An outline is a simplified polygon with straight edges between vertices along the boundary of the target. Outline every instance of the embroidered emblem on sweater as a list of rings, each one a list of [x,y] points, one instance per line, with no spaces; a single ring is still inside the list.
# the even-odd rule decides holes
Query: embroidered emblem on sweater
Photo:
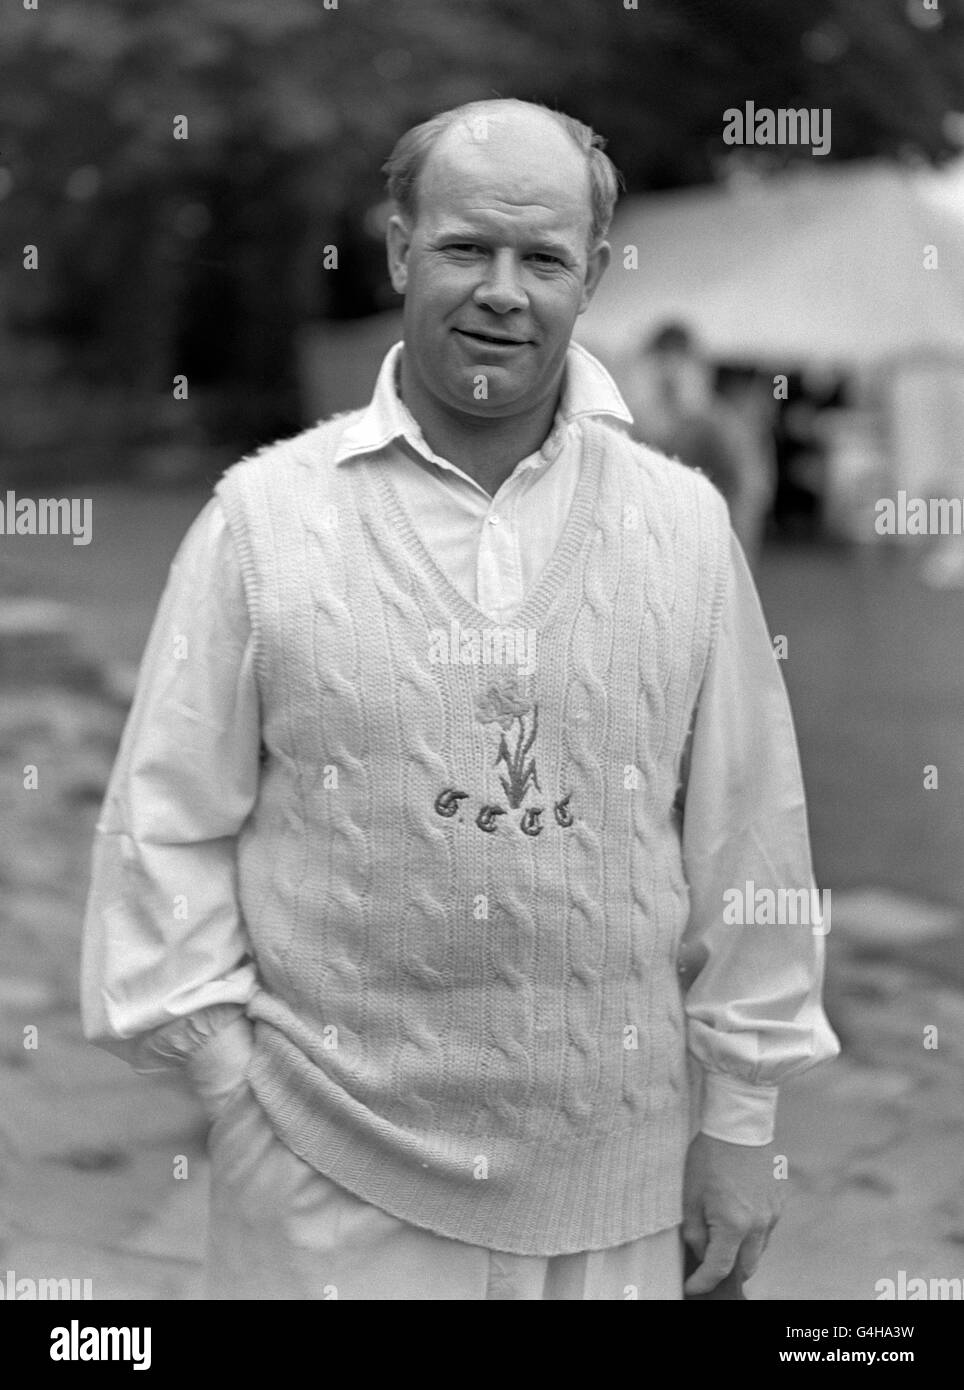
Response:
[[[494,766],[505,768],[499,778],[509,807],[487,802],[482,805],[475,818],[477,828],[487,834],[495,834],[499,827],[499,818],[507,815],[509,810],[522,810],[518,828],[528,837],[538,837],[546,827],[541,820],[546,807],[523,803],[531,790],[542,793],[537,771],[534,747],[538,731],[538,703],[519,692],[517,675],[507,675],[500,681],[491,681],[476,694],[474,715],[477,722],[484,725],[497,725],[500,731]],[[434,802],[435,812],[445,818],[454,818],[469,793],[448,786],[439,793]],[[565,829],[574,824],[569,792],[552,806],[556,824]]]
[[[486,833],[494,833],[497,829],[497,817],[507,814],[506,809],[495,805],[484,805],[480,810],[476,818],[476,825]]]
[[[441,816],[451,818],[457,814],[461,800],[466,799],[469,793],[450,788],[440,793],[434,804],[435,811]]]
[[[504,763],[509,777],[500,776],[500,782],[512,809],[518,809],[522,804],[530,783],[540,791],[534,756],[526,761],[535,741],[538,729],[538,704],[519,697],[516,678],[507,678],[502,684],[490,683],[486,689],[477,693],[475,719],[482,724],[498,724],[502,729],[495,764]],[[515,749],[511,753],[505,736],[517,722]],[[531,726],[527,728],[527,719],[531,714]]]

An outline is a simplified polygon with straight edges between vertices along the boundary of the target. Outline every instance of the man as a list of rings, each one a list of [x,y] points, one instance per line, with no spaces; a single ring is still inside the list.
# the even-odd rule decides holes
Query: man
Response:
[[[713,389],[710,366],[691,331],[684,324],[671,322],[654,331],[644,346],[643,359],[649,378],[648,400],[635,412],[635,437],[701,472],[718,488],[728,505],[732,527],[752,566],[758,557],[766,514],[773,500],[775,488],[775,461],[758,424],[756,429]]]
[[[837,1049],[820,1004],[821,941],[809,928],[727,927],[722,893],[743,881],[809,887],[811,875],[800,773],[786,700],[754,591],[717,494],[702,477],[631,442],[628,412],[603,368],[569,339],[610,257],[605,237],[616,195],[616,174],[587,126],[527,103],[495,100],[446,113],[404,135],[389,161],[388,265],[404,304],[404,342],[388,353],[369,407],[324,423],[229,470],[181,547],[162,601],[100,824],[86,932],[84,1006],[87,1034],[145,1068],[186,1062],[212,1118],[211,1292],[236,1297],[680,1299],[685,1165],[685,1235],[700,1264],[687,1286],[694,1295],[755,1267],[774,1219],[776,1188],[770,1150],[777,1083]],[[683,1002],[680,971],[701,966]]]

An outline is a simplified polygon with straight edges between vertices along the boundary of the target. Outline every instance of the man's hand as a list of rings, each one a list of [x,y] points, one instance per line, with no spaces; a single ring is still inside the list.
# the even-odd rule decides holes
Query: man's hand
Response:
[[[187,1058],[187,1072],[209,1121],[213,1122],[244,1083],[253,1048],[253,1025],[245,1015],[240,1015],[227,1025],[217,1030]]]
[[[733,1144],[699,1133],[689,1147],[685,1169],[683,1239],[702,1262],[685,1283],[686,1294],[705,1294],[717,1286],[737,1264],[742,1278],[748,1278],[756,1269],[782,1205],[773,1169],[774,1145],[758,1147]]]

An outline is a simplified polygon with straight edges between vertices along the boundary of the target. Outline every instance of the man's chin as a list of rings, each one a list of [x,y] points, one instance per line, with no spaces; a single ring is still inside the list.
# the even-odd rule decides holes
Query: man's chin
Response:
[[[536,383],[528,379],[522,379],[509,369],[480,363],[475,371],[467,378],[462,376],[446,384],[444,394],[451,406],[465,413],[482,417],[499,415],[506,410],[523,410],[528,402],[535,406],[537,399]]]

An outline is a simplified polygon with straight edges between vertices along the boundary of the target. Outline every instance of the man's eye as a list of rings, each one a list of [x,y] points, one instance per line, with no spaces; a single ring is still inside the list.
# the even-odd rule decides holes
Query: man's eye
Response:
[[[454,243],[449,245],[447,249],[453,252],[470,254],[482,250],[478,245],[470,243]]]
[[[557,265],[561,264],[560,258],[550,253],[532,253],[529,258],[543,264]]]

